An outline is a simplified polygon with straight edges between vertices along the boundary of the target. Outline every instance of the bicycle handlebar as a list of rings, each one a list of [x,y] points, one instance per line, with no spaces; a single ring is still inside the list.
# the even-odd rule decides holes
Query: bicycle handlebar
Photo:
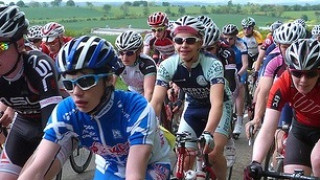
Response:
[[[301,170],[296,170],[295,172],[291,174],[289,173],[281,173],[277,172],[263,171],[261,173],[261,177],[280,178],[281,179],[300,180],[320,180],[320,178],[311,176],[307,176],[303,175],[303,171]]]

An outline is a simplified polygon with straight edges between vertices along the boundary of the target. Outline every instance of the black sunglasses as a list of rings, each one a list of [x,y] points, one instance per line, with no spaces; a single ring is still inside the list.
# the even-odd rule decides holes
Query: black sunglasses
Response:
[[[200,39],[195,37],[182,38],[180,37],[175,37],[174,40],[175,43],[180,45],[184,43],[185,41],[188,45],[192,45],[199,41],[200,41]]]
[[[134,55],[136,51],[135,51],[129,50],[131,51],[119,51],[119,54],[122,56],[127,55],[125,56],[130,56]]]
[[[303,75],[307,78],[313,78],[317,76],[318,74],[318,70],[311,70],[303,71],[290,69],[290,71],[291,75],[292,75],[297,78],[301,78]]]

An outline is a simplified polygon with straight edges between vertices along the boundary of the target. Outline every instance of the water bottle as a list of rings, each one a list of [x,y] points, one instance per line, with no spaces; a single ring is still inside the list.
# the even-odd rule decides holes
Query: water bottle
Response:
[[[187,170],[189,171],[185,172],[185,180],[196,180],[197,178],[197,173],[196,172],[192,170]]]

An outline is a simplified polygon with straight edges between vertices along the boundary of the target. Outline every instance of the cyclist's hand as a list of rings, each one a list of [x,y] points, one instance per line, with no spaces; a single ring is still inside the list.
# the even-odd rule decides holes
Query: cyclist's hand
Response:
[[[250,126],[254,125],[253,126],[253,133],[254,135],[257,131],[259,127],[260,129],[261,123],[261,121],[259,120],[252,119],[254,120],[247,122],[245,126],[246,130],[246,135],[248,139],[251,137],[250,132]]]
[[[172,113],[173,112],[174,113],[178,111],[181,107],[183,103],[182,104],[182,100],[178,99],[173,105]]]
[[[204,143],[206,143],[204,151],[204,153],[208,153],[212,151],[214,147],[214,143],[213,136],[210,132],[206,131],[204,131],[201,136],[203,136],[206,142]]]
[[[242,179],[246,180],[250,180],[254,179],[255,180],[259,180],[261,178],[262,168],[261,164],[258,162],[254,161],[250,163],[251,164],[247,166],[244,171],[244,178]]]
[[[11,124],[9,123],[12,123],[14,117],[14,113],[15,113],[13,109],[9,107],[7,107],[5,111],[4,112],[4,113],[0,119],[0,124],[1,122],[2,127],[7,127]]]

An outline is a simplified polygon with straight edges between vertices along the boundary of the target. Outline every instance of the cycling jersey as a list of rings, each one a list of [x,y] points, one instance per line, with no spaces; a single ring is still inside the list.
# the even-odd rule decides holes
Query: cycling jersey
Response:
[[[286,65],[280,52],[280,51],[279,47],[277,47],[270,53],[272,58],[272,54],[273,55],[277,55],[271,59],[266,65],[263,75],[263,76],[268,77],[277,78],[285,71],[286,67]]]
[[[272,44],[273,44],[274,40],[273,42],[273,37],[271,33],[268,33],[266,38],[263,42],[261,46],[262,51],[263,50],[267,50],[268,47]]]
[[[144,45],[146,47],[157,51],[160,55],[159,59],[160,58],[162,60],[166,59],[170,56],[174,54],[175,52],[174,44],[172,40],[171,34],[172,33],[168,30],[167,29],[164,35],[164,38],[160,39],[158,39],[154,36],[151,34],[149,34],[145,36]]]
[[[52,52],[51,54],[48,48],[45,44],[46,43],[42,43],[41,46],[42,52],[43,52],[48,55],[54,60],[55,60],[57,53],[53,54]],[[66,43],[73,39],[72,37],[63,37],[63,42],[62,46],[65,42]]]
[[[249,57],[253,57],[257,56],[259,52],[258,50],[258,46],[262,44],[263,40],[262,36],[259,31],[253,30],[253,32],[252,36],[245,36],[245,33],[243,31],[239,32],[238,37],[239,37],[245,41],[247,45],[248,49],[248,53]]]
[[[55,107],[45,130],[44,139],[57,143],[67,133],[71,131],[77,134],[80,142],[85,147],[104,158],[105,162],[97,163],[97,170],[103,174],[108,173],[120,178],[125,178],[126,165],[128,156],[130,146],[147,144],[152,146],[152,153],[148,162],[148,166],[153,165],[160,167],[154,171],[155,175],[159,175],[159,177],[168,177],[170,169],[162,168],[163,165],[170,167],[170,161],[168,158],[170,148],[164,136],[157,123],[154,111],[150,104],[146,101],[144,97],[136,93],[121,91],[114,91],[111,96],[109,101],[96,113],[92,115],[79,111],[71,97],[66,98]],[[105,176],[104,179],[110,179]]]
[[[241,69],[242,65],[242,55],[244,54],[248,54],[248,50],[246,42],[240,38],[238,38],[235,40],[235,44],[230,47],[234,50],[235,56],[235,60],[238,71]]]
[[[0,167],[0,171],[9,172],[18,175],[22,167],[36,148],[41,139],[42,131],[53,108],[62,98],[59,93],[58,84],[57,86],[55,67],[51,58],[39,51],[35,50],[31,50],[22,55],[23,63],[23,67],[20,73],[15,78],[10,80],[3,77],[0,78],[0,96],[1,102],[8,106],[13,108],[18,115],[7,138],[4,150],[1,156]]]
[[[319,81],[310,93],[306,94],[302,94],[297,91],[293,84],[290,74],[287,69],[274,84],[270,92],[267,107],[275,110],[280,111],[286,102],[290,103],[290,106],[294,109],[295,115],[296,120],[300,123],[306,126],[320,128],[320,98],[319,94],[320,85]]]
[[[115,70],[115,75],[120,76],[123,81],[128,85],[128,89],[131,91],[137,92],[141,94],[145,93],[144,92],[144,77],[148,75],[155,75],[157,70],[156,65],[154,61],[151,57],[148,56],[143,54],[140,54],[133,66],[126,66],[121,63],[121,60],[119,60],[120,67],[119,68]]]

